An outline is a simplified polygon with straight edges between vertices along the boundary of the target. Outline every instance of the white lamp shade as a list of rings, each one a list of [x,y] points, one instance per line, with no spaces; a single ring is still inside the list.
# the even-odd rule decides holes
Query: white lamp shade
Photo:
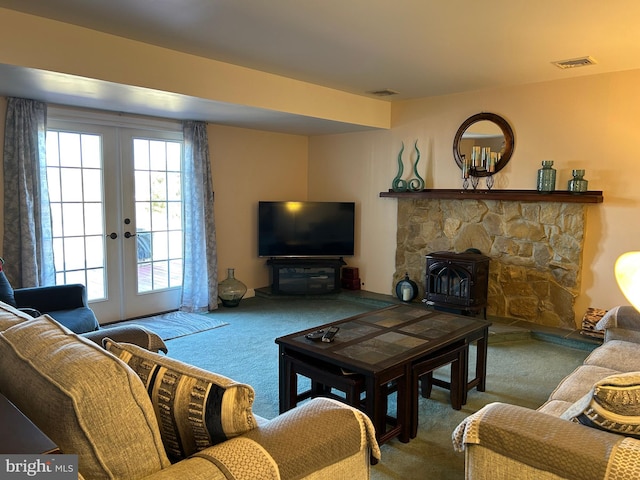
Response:
[[[614,272],[619,287],[629,302],[640,312],[640,251],[628,252],[620,256],[616,262]]]

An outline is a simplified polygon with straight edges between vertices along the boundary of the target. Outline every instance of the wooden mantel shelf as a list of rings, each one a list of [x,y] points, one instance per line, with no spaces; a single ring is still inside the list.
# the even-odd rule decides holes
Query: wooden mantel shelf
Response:
[[[541,193],[536,190],[475,190],[471,189],[467,190],[459,189],[427,189],[415,192],[396,192],[392,190],[380,193],[380,197],[415,199],[443,199],[496,200],[530,202],[553,202],[576,203],[603,203],[603,195],[602,191],[589,191],[578,194],[571,193],[567,191],[556,191],[549,193]]]

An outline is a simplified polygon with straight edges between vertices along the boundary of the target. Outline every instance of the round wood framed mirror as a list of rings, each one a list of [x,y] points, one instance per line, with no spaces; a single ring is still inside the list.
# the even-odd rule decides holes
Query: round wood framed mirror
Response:
[[[514,132],[508,122],[502,117],[496,114],[483,112],[472,116],[463,122],[456,133],[453,144],[453,152],[455,161],[461,169],[465,169],[465,161],[470,174],[475,177],[483,177],[493,175],[502,169],[509,161],[513,153],[515,144]]]

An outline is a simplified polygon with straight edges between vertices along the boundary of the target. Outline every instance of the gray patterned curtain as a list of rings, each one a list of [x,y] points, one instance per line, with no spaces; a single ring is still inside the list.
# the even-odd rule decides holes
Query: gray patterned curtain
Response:
[[[47,184],[45,156],[46,148],[46,104],[28,99],[8,98],[4,143],[4,247],[3,256],[6,262],[6,275],[14,288],[39,286],[55,284],[55,269],[53,255],[51,217]]]
[[[193,312],[217,309],[218,286],[217,277],[217,252],[214,216],[214,196],[209,154],[206,122],[186,121],[183,125],[185,152],[183,203],[184,207],[184,262],[181,310]]]

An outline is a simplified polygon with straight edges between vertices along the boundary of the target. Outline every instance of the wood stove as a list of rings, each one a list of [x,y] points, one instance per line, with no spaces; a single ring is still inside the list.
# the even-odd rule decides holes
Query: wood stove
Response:
[[[486,311],[488,290],[489,262],[490,258],[475,251],[467,251],[463,253],[445,252],[434,252],[426,255],[427,266],[426,270],[425,295],[423,302],[430,306],[459,310],[464,313],[478,314],[482,309],[486,320]]]

